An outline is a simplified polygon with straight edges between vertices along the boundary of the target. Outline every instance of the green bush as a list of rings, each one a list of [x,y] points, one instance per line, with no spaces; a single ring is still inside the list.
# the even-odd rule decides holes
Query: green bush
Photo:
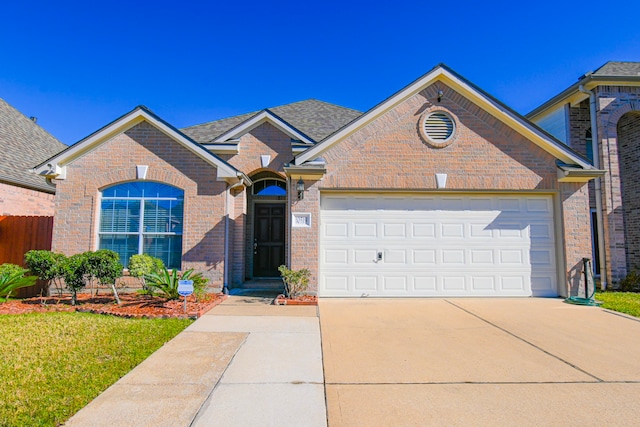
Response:
[[[147,284],[153,291],[154,293],[170,300],[180,298],[178,291],[179,280],[194,280],[194,294],[196,294],[196,298],[203,296],[203,292],[206,293],[206,284],[209,280],[204,278],[201,273],[194,273],[193,268],[180,273],[177,269],[169,270],[165,267],[161,269],[153,272],[144,276]]]
[[[278,269],[280,273],[285,286],[285,292],[287,297],[294,298],[304,293],[308,286],[311,273],[308,269],[292,270],[288,269],[285,265],[281,265]]]
[[[87,265],[87,274],[96,279],[102,285],[110,285],[115,284],[116,279],[122,276],[122,266],[119,261],[119,255],[115,252],[110,250],[103,249],[93,252],[87,252],[85,253]]]
[[[193,280],[194,293],[196,300],[201,300],[206,296],[207,292],[207,287],[209,279],[205,277],[200,273],[197,273],[190,276],[189,280]],[[188,279],[183,279],[186,280]]]
[[[46,250],[30,250],[25,255],[25,264],[32,273],[42,280],[47,281],[49,285],[53,285],[61,296],[63,287],[62,279],[63,277],[63,267],[67,257],[65,255]]]
[[[4,297],[6,302],[12,293],[14,291],[24,287],[33,286],[37,280],[37,276],[26,276],[24,275],[30,271],[17,265],[8,263],[0,265],[0,297]]]
[[[153,292],[152,288],[147,285],[145,278],[145,276],[157,271],[161,271],[164,267],[163,261],[159,259],[146,254],[138,254],[130,257],[128,269],[130,275],[139,279],[142,287],[142,293],[150,296]]]
[[[77,292],[86,286],[86,277],[88,274],[88,265],[86,252],[80,254],[76,254],[68,257],[63,265],[63,277],[66,285],[72,295],[72,304],[77,305]]]
[[[626,275],[626,277],[621,280],[619,284],[620,286],[620,291],[627,292],[640,292],[640,273],[635,270]]]

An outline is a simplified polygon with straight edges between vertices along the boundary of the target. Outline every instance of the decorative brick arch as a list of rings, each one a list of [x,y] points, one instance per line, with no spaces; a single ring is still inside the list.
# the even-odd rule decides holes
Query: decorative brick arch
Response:
[[[85,192],[87,195],[94,194],[98,191],[106,187],[114,185],[119,183],[138,180],[135,168],[125,168],[108,171],[110,172],[97,175],[90,181],[86,183]],[[158,168],[150,168],[147,174],[146,181],[153,181],[168,184],[185,191],[195,192],[197,185],[183,175],[169,170],[161,170]]]
[[[273,175],[275,176],[273,177],[278,177],[286,180],[286,175],[282,172],[277,171],[269,168],[259,168],[254,170],[248,174],[246,175],[250,178],[263,173],[269,173]]]
[[[608,136],[615,135],[617,136],[617,125],[621,117],[630,112],[636,111],[640,111],[640,103],[635,101],[631,101],[626,103],[615,110],[609,115],[608,120],[606,126],[606,133]]]

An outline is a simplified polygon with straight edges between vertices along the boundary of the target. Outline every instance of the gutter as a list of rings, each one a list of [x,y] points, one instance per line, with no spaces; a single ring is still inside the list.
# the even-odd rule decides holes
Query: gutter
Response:
[[[606,290],[607,286],[607,273],[604,236],[604,221],[602,199],[601,178],[597,177],[594,181],[595,190],[596,212],[596,216],[597,220],[596,229],[598,240],[598,245],[601,285],[601,290]],[[600,164],[599,138],[596,114],[597,113],[596,96],[593,91],[585,89],[584,85],[580,83],[578,90],[583,93],[589,95],[590,107],[591,132],[592,136],[591,141],[592,147],[594,168],[600,170]]]
[[[13,178],[2,175],[0,175],[0,182],[10,185],[16,186],[27,189],[35,191],[44,192],[50,194],[55,194],[56,185],[48,179],[44,180],[47,185],[38,186],[34,184],[21,179]]]

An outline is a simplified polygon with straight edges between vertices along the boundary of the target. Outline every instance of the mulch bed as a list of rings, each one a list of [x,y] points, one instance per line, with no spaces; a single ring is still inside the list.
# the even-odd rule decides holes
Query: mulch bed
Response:
[[[304,295],[298,296],[294,298],[288,298],[281,294],[274,299],[273,304],[278,305],[317,305],[317,296]]]
[[[117,304],[113,295],[109,294],[91,297],[91,294],[78,294],[78,302],[76,306],[71,305],[71,295],[55,296],[41,298],[39,297],[17,300],[12,300],[0,304],[0,314],[14,314],[54,312],[86,312],[111,315],[128,318],[198,318],[212,308],[226,299],[226,294],[208,294],[197,302],[193,294],[187,298],[187,312],[184,311],[184,298],[177,300],[169,300],[155,296],[140,295],[135,293],[120,294],[121,304]]]

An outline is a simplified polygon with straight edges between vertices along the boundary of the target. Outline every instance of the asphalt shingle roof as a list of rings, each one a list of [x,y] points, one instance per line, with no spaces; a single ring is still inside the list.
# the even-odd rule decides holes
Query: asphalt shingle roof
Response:
[[[611,61],[613,62],[608,62],[595,71],[593,75],[602,77],[607,76],[636,77],[640,76],[640,62],[615,62]]]
[[[314,99],[306,100],[283,105],[268,109],[298,130],[311,138],[316,142],[321,140],[352,121],[363,114],[362,112]],[[180,129],[184,133],[201,144],[210,142],[220,135],[252,117],[260,111],[253,112]]]
[[[0,97],[0,181],[21,186],[45,191],[53,193],[54,189],[46,183],[45,179],[28,171],[36,165],[68,147],[13,107]]]

